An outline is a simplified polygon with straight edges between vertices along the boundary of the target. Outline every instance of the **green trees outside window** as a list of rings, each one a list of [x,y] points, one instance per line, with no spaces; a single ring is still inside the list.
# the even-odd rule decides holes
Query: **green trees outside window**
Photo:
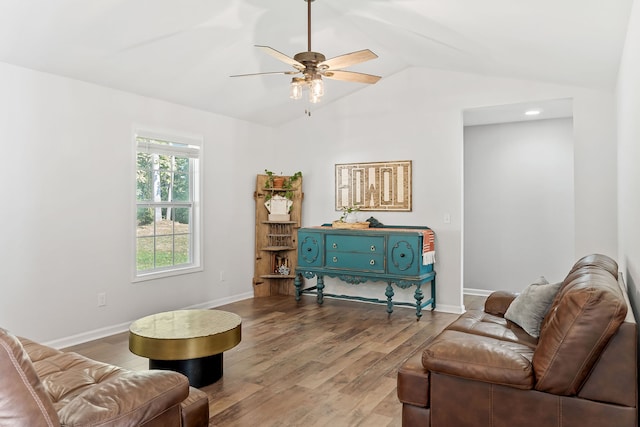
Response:
[[[136,140],[137,144],[136,197],[137,208],[136,241],[136,273],[146,273],[193,265],[194,231],[193,223],[194,213],[194,168],[199,160],[194,155],[193,147],[183,144],[137,136]]]

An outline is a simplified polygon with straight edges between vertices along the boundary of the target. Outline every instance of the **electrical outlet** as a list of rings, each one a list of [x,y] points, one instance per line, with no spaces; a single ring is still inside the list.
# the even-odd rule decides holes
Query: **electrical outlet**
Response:
[[[107,305],[106,298],[106,293],[104,292],[100,293],[98,293],[98,307],[103,307]]]
[[[220,282],[226,281],[225,280],[225,278],[224,271],[220,271],[219,278]]]
[[[451,222],[451,215],[449,213],[445,213],[443,218],[443,222],[446,224],[452,223]]]

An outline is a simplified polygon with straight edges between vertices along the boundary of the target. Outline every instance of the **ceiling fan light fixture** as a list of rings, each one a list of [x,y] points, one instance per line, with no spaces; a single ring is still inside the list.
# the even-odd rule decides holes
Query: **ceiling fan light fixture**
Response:
[[[320,75],[316,75],[311,79],[310,84],[310,90],[313,94],[313,96],[319,98],[323,96],[324,94],[324,83]]]
[[[303,85],[305,84],[305,80],[302,78],[297,77],[293,77],[290,86],[290,98],[296,100],[301,99],[302,95]]]

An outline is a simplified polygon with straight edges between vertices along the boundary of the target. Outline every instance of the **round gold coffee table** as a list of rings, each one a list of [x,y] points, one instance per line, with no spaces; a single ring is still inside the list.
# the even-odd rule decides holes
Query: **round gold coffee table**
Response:
[[[223,376],[223,352],[236,346],[241,340],[241,317],[233,313],[217,310],[177,310],[147,316],[132,323],[129,329],[129,348],[132,353],[149,359],[149,369],[165,369],[179,372],[187,376],[191,385],[195,387],[200,387],[213,383]]]

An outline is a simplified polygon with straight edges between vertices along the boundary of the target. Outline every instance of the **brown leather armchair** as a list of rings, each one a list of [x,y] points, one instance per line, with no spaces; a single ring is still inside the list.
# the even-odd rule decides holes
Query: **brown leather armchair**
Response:
[[[496,427],[503,426],[534,427],[637,426],[637,327],[622,278],[618,273],[615,261],[603,255],[588,255],[575,264],[561,285],[541,325],[539,338],[532,337],[516,324],[503,317],[516,296],[505,292],[495,292],[487,298],[484,311],[467,311],[438,335],[431,338],[398,371],[398,396],[403,405],[403,426],[455,427],[460,426]]]
[[[167,371],[131,371],[92,360],[75,353],[62,352],[23,338],[18,338],[0,327],[0,425],[31,426],[46,426],[204,426],[208,425],[208,398],[206,393],[190,387],[187,378],[179,373]]]

